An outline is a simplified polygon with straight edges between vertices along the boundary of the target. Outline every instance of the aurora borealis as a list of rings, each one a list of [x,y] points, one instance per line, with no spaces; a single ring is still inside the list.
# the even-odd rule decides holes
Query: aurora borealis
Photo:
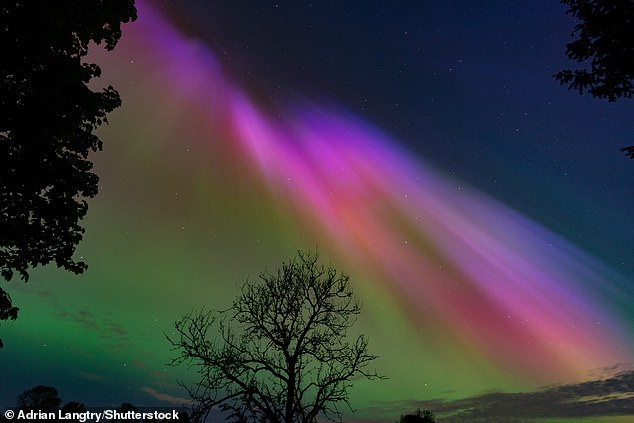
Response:
[[[283,75],[263,94],[246,76],[259,70],[245,68],[242,75],[232,74],[249,60],[227,61],[227,44],[193,35],[201,24],[192,11],[177,14],[163,2],[138,1],[139,21],[126,27],[115,51],[93,53],[104,72],[99,84],[113,83],[125,101],[100,132],[106,148],[93,159],[101,179],[99,196],[90,202],[86,236],[78,252],[90,266],[80,278],[52,268],[37,269],[27,285],[14,280],[6,286],[21,310],[19,320],[0,326],[3,340],[0,399],[9,406],[19,392],[40,383],[57,387],[62,398],[102,406],[130,402],[142,405],[181,405],[187,393],[176,382],[193,377],[185,369],[168,367],[170,352],[164,334],[181,314],[202,305],[225,307],[236,294],[236,284],[286,260],[298,249],[318,248],[322,258],[348,273],[365,310],[357,329],[370,337],[370,348],[380,356],[375,366],[388,380],[356,383],[351,396],[357,417],[394,421],[414,401],[456,400],[488,392],[528,392],[547,385],[583,383],[598,378],[604,368],[631,369],[634,355],[634,263],[625,261],[632,247],[632,191],[628,181],[634,165],[616,153],[609,143],[582,138],[587,124],[622,142],[631,136],[631,106],[602,105],[569,92],[549,79],[553,72],[532,64],[513,72],[543,75],[517,87],[495,63],[471,67],[499,79],[501,91],[526,89],[524,106],[504,96],[495,101],[487,89],[471,86],[472,103],[455,106],[461,97],[451,92],[434,94],[436,122],[420,110],[410,116],[430,131],[408,139],[409,132],[395,124],[409,120],[408,112],[376,123],[379,105],[366,114],[346,97],[299,90],[297,81],[280,95],[276,88]],[[406,74],[402,80],[387,77],[377,80],[395,87],[388,92],[416,91]],[[440,63],[460,48],[454,45],[430,63]],[[543,96],[556,105],[534,104],[543,90],[552,90]],[[456,133],[445,139],[438,135],[449,127]],[[404,96],[401,110],[416,101]],[[601,123],[589,123],[601,110]]]

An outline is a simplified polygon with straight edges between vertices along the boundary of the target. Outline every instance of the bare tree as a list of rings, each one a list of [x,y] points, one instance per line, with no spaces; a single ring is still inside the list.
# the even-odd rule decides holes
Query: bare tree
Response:
[[[366,370],[367,365],[377,357],[367,352],[368,341],[365,336],[350,337],[346,334],[356,321],[361,309],[349,286],[349,275],[337,272],[332,266],[319,265],[317,253],[298,252],[298,256],[286,263],[274,272],[261,272],[258,283],[247,281],[242,285],[240,294],[229,309],[222,311],[204,309],[186,314],[175,325],[175,334],[167,337],[178,355],[171,362],[175,365],[185,364],[196,369],[201,379],[194,387],[186,387],[197,408],[197,417],[204,418],[213,407],[229,413],[230,419],[236,422],[313,423],[320,415],[332,420],[342,418],[342,406],[351,409],[348,392],[355,377],[381,378],[376,372]]]

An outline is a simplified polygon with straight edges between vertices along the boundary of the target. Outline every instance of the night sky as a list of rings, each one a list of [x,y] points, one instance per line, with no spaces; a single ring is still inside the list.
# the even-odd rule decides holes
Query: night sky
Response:
[[[185,404],[187,394],[177,383],[195,378],[187,369],[166,366],[171,353],[165,337],[181,314],[204,305],[225,309],[237,293],[237,284],[292,257],[297,249],[318,248],[323,261],[347,273],[365,310],[356,330],[368,335],[376,369],[390,379],[356,382],[350,397],[357,412],[346,421],[393,422],[398,415],[421,406],[445,413],[487,404],[491,421],[509,421],[507,411],[490,406],[506,393],[540,394],[539,403],[562,411],[554,416],[529,401],[518,401],[514,416],[573,417],[573,403],[600,395],[592,381],[610,376],[627,378],[634,366],[634,197],[632,181],[634,165],[618,148],[634,144],[633,102],[610,103],[567,90],[551,77],[556,71],[573,66],[563,53],[575,23],[557,1],[335,2],[279,1],[145,1],[137,2],[140,18],[127,26],[114,52],[95,50],[90,58],[102,66],[103,74],[95,87],[113,83],[125,102],[99,131],[105,150],[93,156],[101,193],[89,202],[85,237],[77,252],[90,266],[85,275],[77,276],[49,267],[35,270],[28,284],[16,281],[5,284],[20,312],[19,320],[1,325],[0,405],[13,405],[19,392],[39,384],[56,386],[65,401],[76,400],[92,406],[135,405],[168,406]],[[632,378],[612,393],[612,398],[633,398]],[[632,421],[630,417],[592,417],[596,422]],[[589,413],[609,415],[599,405]]]

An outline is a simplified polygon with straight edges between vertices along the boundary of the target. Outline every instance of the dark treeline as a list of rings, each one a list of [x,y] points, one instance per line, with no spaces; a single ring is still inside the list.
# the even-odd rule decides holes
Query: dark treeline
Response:
[[[70,401],[62,405],[62,400],[56,388],[49,386],[39,385],[24,391],[17,396],[14,406],[5,407],[5,410],[11,410],[15,413],[11,416],[3,412],[0,416],[0,423],[8,423],[13,421],[19,416],[19,412],[29,413],[27,412],[53,414],[61,418],[44,420],[51,422],[78,423],[94,422],[92,418],[80,418],[90,412],[102,412],[105,408],[86,407],[83,403],[76,401]],[[133,417],[138,413],[147,413],[159,410],[167,414],[168,409],[161,407],[137,407],[125,401],[119,407],[107,408],[113,411],[114,418],[107,420],[112,423],[132,423],[145,421],[150,419],[137,419]],[[190,414],[185,407],[172,407],[168,411],[179,409],[176,413],[178,423],[191,423]],[[175,421],[170,414],[170,418],[150,420],[156,423],[166,423]],[[39,419],[36,415],[35,419]]]

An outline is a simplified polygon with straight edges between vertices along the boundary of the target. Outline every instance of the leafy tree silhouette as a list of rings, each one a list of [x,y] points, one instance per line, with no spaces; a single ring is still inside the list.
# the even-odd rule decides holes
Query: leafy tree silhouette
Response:
[[[13,306],[10,295],[0,287],[0,320],[10,320],[8,319],[15,320],[17,317],[18,311],[17,307]],[[3,342],[0,338],[0,348],[4,347],[3,346]]]
[[[410,414],[401,415],[397,423],[434,423],[436,422],[434,414],[429,410],[424,410],[418,409],[416,413]]]
[[[134,0],[96,0],[39,2],[8,0],[0,6],[0,44],[3,48],[0,72],[0,275],[10,281],[16,271],[25,282],[29,276],[28,269],[53,262],[59,267],[75,273],[82,273],[88,266],[72,257],[84,231],[79,222],[87,213],[86,198],[96,196],[99,178],[91,172],[92,162],[88,160],[89,153],[102,149],[102,143],[93,131],[106,121],[106,115],[121,104],[119,94],[111,85],[99,92],[92,91],[88,85],[92,78],[101,76],[99,65],[83,62],[91,43],[105,43],[105,48],[112,51],[121,35],[120,24],[136,20]],[[10,296],[0,287],[0,320],[16,319],[18,309],[12,305]]]
[[[561,3],[569,7],[567,13],[578,19],[572,35],[578,37],[567,45],[566,52],[569,59],[581,63],[590,63],[590,69],[563,70],[553,76],[562,84],[567,84],[569,89],[577,90],[581,94],[587,92],[597,98],[614,101],[618,98],[631,98],[634,91],[634,0],[595,1],[591,0],[561,0]],[[630,158],[634,158],[634,145],[620,149]]]
[[[61,399],[56,388],[42,385],[38,385],[23,392],[17,397],[16,406],[23,410],[39,410],[43,412],[57,412],[62,400]]]
[[[634,77],[634,28],[632,24],[634,17],[634,0],[621,0],[600,2],[591,0],[561,0],[561,3],[569,7],[567,12],[579,20],[573,31],[573,36],[579,37],[567,45],[566,53],[570,60],[586,64],[590,59],[590,69],[564,70],[555,74],[555,78],[563,84],[568,84],[570,89],[575,89],[581,93],[585,91],[598,98],[606,98],[611,102],[620,97],[630,98],[634,92],[632,81]]]
[[[368,340],[362,335],[355,338],[348,337],[347,332],[353,325],[361,310],[349,286],[349,276],[318,263],[318,254],[300,251],[295,258],[282,264],[275,272],[262,272],[258,282],[246,281],[241,287],[241,293],[234,301],[232,307],[224,311],[202,310],[184,315],[175,325],[175,334],[167,337],[177,355],[172,361],[173,365],[186,364],[197,369],[201,380],[193,387],[186,387],[195,405],[194,420],[204,420],[213,406],[229,413],[229,420],[236,422],[314,423],[320,415],[330,419],[341,419],[343,405],[351,409],[348,393],[352,379],[359,376],[371,379],[382,377],[375,372],[368,372],[365,367],[377,357],[367,352]]]

